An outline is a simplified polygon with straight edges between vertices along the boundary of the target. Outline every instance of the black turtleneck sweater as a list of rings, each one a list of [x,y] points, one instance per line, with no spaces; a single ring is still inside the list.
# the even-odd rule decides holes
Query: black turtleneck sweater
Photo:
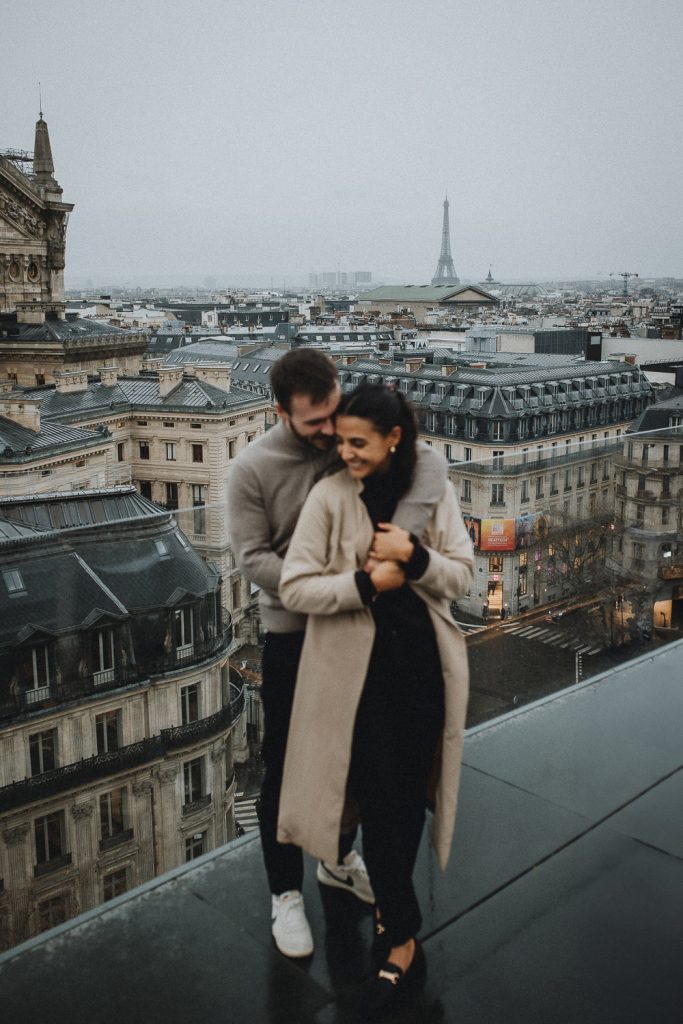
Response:
[[[364,602],[370,606],[378,631],[384,633],[388,631],[403,638],[434,637],[434,631],[426,604],[407,583],[393,591],[376,592],[369,575],[362,569],[356,573],[357,586]],[[399,482],[390,469],[387,473],[371,475],[363,481],[364,486],[360,496],[376,530],[379,522],[391,522],[400,497]],[[416,536],[410,534],[414,549],[410,560],[403,565],[407,579],[418,580],[426,570],[429,560],[429,553]]]

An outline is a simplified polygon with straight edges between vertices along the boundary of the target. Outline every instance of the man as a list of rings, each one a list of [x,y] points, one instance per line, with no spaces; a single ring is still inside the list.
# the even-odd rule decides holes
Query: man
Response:
[[[228,512],[233,551],[241,572],[260,588],[260,613],[265,635],[262,666],[262,700],[264,712],[264,735],[262,753],[265,769],[259,805],[259,817],[264,861],[272,896],[272,933],[279,951],[290,957],[310,956],[314,948],[301,894],[303,879],[303,854],[297,846],[277,842],[277,817],[287,736],[299,661],[304,638],[305,616],[285,610],[278,595],[282,564],[302,506],[316,481],[340,465],[336,454],[334,416],[341,394],[335,365],[326,355],[314,349],[295,349],[273,364],[270,378],[280,422],[240,455],[230,472],[228,486]],[[446,463],[426,446],[420,447],[415,483],[397,507],[394,521],[412,533],[421,534],[447,484]],[[368,904],[375,901],[363,860],[352,847],[355,831],[340,835],[339,864],[318,863],[318,882],[347,891]]]

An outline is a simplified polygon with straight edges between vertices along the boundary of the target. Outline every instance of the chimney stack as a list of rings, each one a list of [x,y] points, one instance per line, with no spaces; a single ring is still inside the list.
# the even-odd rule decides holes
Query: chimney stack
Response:
[[[40,399],[23,397],[19,398],[12,398],[3,394],[0,398],[0,414],[16,423],[37,433],[40,431]]]
[[[159,382],[159,392],[161,397],[165,397],[175,389],[182,380],[183,376],[183,367],[174,365],[160,367],[157,371]]]
[[[115,386],[118,380],[119,372],[118,366],[112,366],[108,367],[104,367],[98,368],[101,384],[106,387],[111,387]]]
[[[88,375],[87,370],[77,370],[73,371],[63,371],[55,374],[56,386],[57,393],[70,393],[81,392],[87,390],[88,384]]]

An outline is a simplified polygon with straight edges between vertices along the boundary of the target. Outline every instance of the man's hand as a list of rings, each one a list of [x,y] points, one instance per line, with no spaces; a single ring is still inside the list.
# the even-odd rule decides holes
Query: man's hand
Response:
[[[381,561],[391,560],[399,562],[408,562],[413,554],[414,546],[407,531],[392,523],[378,523],[378,532],[375,532],[373,542],[369,554],[371,558]]]
[[[399,589],[405,582],[405,574],[396,561],[389,560],[379,562],[369,575],[377,593]]]

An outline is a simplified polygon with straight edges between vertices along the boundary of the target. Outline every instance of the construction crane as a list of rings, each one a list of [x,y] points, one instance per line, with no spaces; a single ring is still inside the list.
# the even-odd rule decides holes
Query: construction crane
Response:
[[[626,298],[628,297],[628,279],[632,277],[637,277],[640,275],[638,273],[630,272],[614,272],[609,275],[611,277],[615,276],[619,276],[623,278],[623,297]]]

